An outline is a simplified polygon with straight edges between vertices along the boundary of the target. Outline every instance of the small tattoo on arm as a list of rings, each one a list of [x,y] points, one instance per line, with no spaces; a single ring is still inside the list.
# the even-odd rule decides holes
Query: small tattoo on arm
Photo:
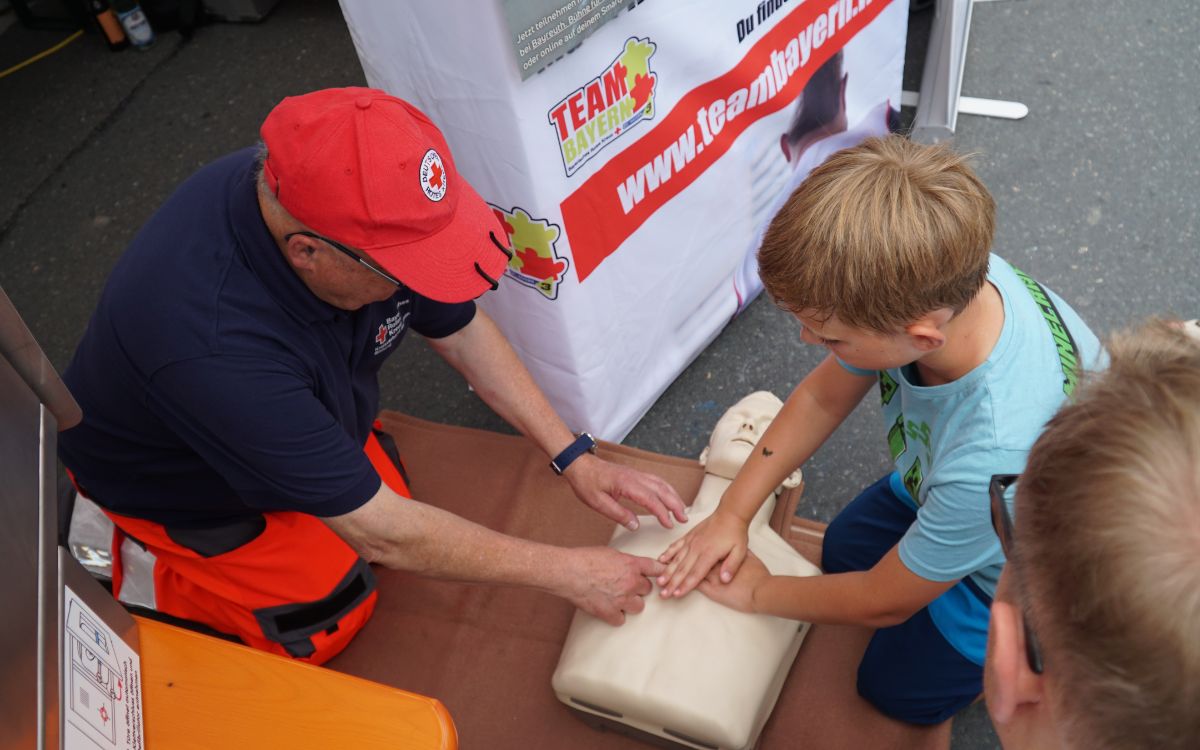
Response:
[[[765,457],[769,457],[773,455],[773,451],[764,446],[762,449],[762,455]]]

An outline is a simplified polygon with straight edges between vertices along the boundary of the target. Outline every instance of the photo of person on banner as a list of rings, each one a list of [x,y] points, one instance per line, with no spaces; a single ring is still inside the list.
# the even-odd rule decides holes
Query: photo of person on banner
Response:
[[[757,251],[766,227],[792,193],[814,169],[837,151],[856,145],[869,137],[882,136],[899,129],[899,110],[887,99],[877,103],[852,127],[848,127],[846,100],[850,76],[844,66],[845,52],[841,49],[813,73],[797,100],[787,130],[779,136],[779,148],[788,167],[787,179],[768,210],[763,227],[756,235],[732,279],[739,313],[763,290],[758,273]]]

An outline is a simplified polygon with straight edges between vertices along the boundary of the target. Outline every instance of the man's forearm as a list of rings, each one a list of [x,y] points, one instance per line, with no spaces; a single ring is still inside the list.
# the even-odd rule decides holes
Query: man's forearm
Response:
[[[526,368],[494,322],[481,310],[477,310],[475,319],[465,328],[448,338],[430,341],[433,348],[462,374],[488,406],[520,432],[531,439],[552,458],[573,441],[574,436],[554,410]]]
[[[381,492],[371,503],[372,507],[355,513],[370,513],[371,517],[342,516],[325,521],[367,560],[392,568],[444,579],[469,582],[529,586],[557,594],[563,570],[569,566],[570,550],[506,536],[432,506]]]
[[[574,441],[575,437],[557,414],[497,327],[484,312],[478,310],[475,319],[462,330],[443,339],[432,341],[433,347],[472,384],[478,394],[496,413],[539,446],[549,458],[555,457]],[[635,529],[638,523],[632,511],[619,504],[618,500],[628,500],[650,512],[665,526],[686,519],[683,503],[674,489],[660,478],[625,468],[619,469],[607,462],[585,455],[572,463],[564,475],[581,501],[609,519]]]
[[[616,626],[624,621],[626,613],[642,611],[642,598],[652,590],[649,577],[661,574],[664,565],[653,560],[631,556],[606,547],[561,548],[506,536],[431,506],[399,497],[384,486],[367,504],[345,515],[323,520],[367,560],[433,577],[476,583],[524,586],[562,597],[584,610]]]

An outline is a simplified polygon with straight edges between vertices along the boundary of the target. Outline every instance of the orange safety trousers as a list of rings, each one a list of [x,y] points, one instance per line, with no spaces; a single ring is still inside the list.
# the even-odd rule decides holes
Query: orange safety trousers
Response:
[[[236,637],[252,647],[316,664],[323,663],[344,649],[371,616],[376,603],[375,577],[366,561],[316,516],[292,511],[266,511],[258,517],[215,529],[194,530],[169,528],[148,520],[133,518],[104,510],[115,525],[113,545],[113,595],[119,599],[123,580],[120,550],[126,536],[154,555],[153,581],[156,611],[199,622]],[[363,448],[385,484],[403,497],[411,497],[394,444],[377,424]]]

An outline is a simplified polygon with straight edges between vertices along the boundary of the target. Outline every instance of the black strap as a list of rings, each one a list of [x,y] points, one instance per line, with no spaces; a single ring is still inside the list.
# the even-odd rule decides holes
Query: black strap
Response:
[[[236,550],[257,538],[265,531],[267,524],[266,518],[260,513],[248,517],[210,526],[193,528],[164,525],[164,532],[173,542],[206,558],[215,557]]]
[[[406,485],[411,487],[411,483],[405,466],[401,457],[396,443],[392,435],[379,429],[371,429],[385,455],[390,459],[401,476]]]
[[[316,651],[310,636],[322,631],[332,633],[336,631],[339,621],[362,603],[376,589],[376,579],[368,564],[360,558],[329,595],[316,601],[262,608],[252,611],[266,638],[282,645],[292,656],[300,658],[309,656]]]
[[[1057,351],[1063,375],[1063,392],[1068,396],[1072,395],[1078,381],[1080,364],[1078,348],[1072,335],[1062,319],[1049,293],[1034,279],[1010,264],[1013,270],[1031,295],[1049,329]]]

